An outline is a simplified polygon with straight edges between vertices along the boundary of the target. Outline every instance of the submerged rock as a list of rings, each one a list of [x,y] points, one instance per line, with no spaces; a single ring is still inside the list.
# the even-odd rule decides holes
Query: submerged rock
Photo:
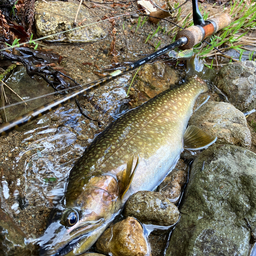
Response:
[[[244,218],[246,218],[252,227],[252,231],[255,231],[256,225],[256,199],[255,195],[256,181],[256,174],[255,170],[256,162],[256,154],[246,149],[231,145],[221,145],[215,144],[203,152],[195,161],[192,167],[190,180],[185,194],[184,203],[181,209],[181,218],[172,234],[166,256],[207,255],[213,256],[218,255],[242,255],[247,256],[249,251],[250,231]]]
[[[178,208],[165,197],[165,196],[158,192],[143,191],[139,191],[131,196],[126,203],[124,211],[124,216],[132,216],[136,218],[143,223],[147,224],[151,224],[165,226],[169,226],[174,224],[178,221],[179,217],[179,212]]]
[[[5,111],[6,117],[4,120],[7,118],[7,122],[13,119],[37,108],[55,99],[53,95],[48,95],[54,91],[53,87],[49,87],[45,81],[41,79],[35,78],[33,79],[28,75],[24,66],[18,66],[12,73],[5,82],[11,87],[13,91],[9,90],[5,90],[8,99],[10,103],[16,103],[18,98],[17,99],[17,95],[24,99],[36,98],[36,99],[26,104],[21,104],[6,108]],[[38,97],[38,95],[47,95],[46,97]],[[1,107],[4,104],[0,98]],[[0,112],[3,117],[5,116],[3,111]]]
[[[168,230],[153,230],[155,231],[151,232],[148,238],[149,243],[151,248],[151,252],[153,256],[161,256],[165,255],[164,253],[166,246],[166,245],[168,241],[169,234]]]
[[[35,16],[35,22],[38,36],[41,37],[50,36],[44,39],[45,41],[56,42],[81,43],[92,42],[100,39],[106,36],[105,31],[100,27],[94,24],[90,24],[97,21],[91,17],[86,7],[82,5],[78,15],[77,22],[79,23],[86,19],[86,22],[81,25],[89,24],[81,29],[74,25],[74,21],[77,10],[79,5],[71,2],[63,2],[57,1],[55,2],[37,2]],[[74,28],[76,30],[69,31]]]
[[[151,255],[149,251],[149,247],[148,246],[147,241],[143,233],[143,229],[137,220],[129,216],[128,218],[115,224],[106,230],[98,240],[96,244],[96,249],[104,253],[115,256],[142,256]]]
[[[16,226],[12,219],[0,208],[0,255],[4,256],[27,255],[31,255],[31,252],[28,246],[26,247],[24,240],[26,236],[25,235],[20,229],[20,228]]]
[[[174,84],[178,82],[179,78],[176,70],[175,70],[161,62],[158,61],[153,64],[146,64],[138,74],[137,83],[137,85],[140,91],[144,92],[147,96],[148,98],[152,98],[162,92],[170,88],[170,84]]]
[[[229,103],[209,101],[200,108],[194,113],[190,119],[189,124],[197,126],[209,134],[213,136],[217,136],[219,143],[227,143],[250,148],[251,144],[251,134],[249,129],[247,125],[247,121],[243,113],[230,104]]]
[[[231,103],[236,107],[243,112],[249,110],[256,108],[256,65],[255,61],[246,61],[242,62],[231,63],[223,67],[216,78],[216,84],[219,89],[226,95]]]

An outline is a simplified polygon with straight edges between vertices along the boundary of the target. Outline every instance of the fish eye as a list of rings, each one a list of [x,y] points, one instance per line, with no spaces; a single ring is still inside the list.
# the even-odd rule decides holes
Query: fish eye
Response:
[[[77,216],[75,212],[71,212],[67,218],[67,223],[68,221],[69,226],[74,226],[72,225],[76,224],[78,219],[77,220]]]
[[[78,212],[74,209],[68,209],[64,212],[63,217],[61,223],[66,226],[69,227],[73,226],[78,222],[79,218]]]

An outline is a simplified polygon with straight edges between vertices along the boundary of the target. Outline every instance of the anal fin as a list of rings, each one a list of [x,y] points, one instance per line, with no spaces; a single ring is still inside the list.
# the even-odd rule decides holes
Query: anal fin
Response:
[[[188,150],[200,150],[208,147],[214,143],[217,139],[217,137],[214,137],[208,134],[199,128],[193,125],[190,125],[186,130],[184,136],[184,148]]]

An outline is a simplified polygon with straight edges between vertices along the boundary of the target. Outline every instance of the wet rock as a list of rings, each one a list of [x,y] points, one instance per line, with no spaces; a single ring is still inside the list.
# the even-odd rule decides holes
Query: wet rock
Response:
[[[92,25],[81,28],[76,27],[74,24],[74,19],[79,5],[71,2],[37,2],[35,16],[35,21],[37,32],[38,37],[50,36],[44,41],[56,42],[83,43],[95,41],[107,36],[103,29],[96,25]],[[79,23],[86,19],[86,23],[83,23],[83,25],[92,23],[97,22],[90,15],[86,7],[82,5],[77,18],[77,23]],[[61,33],[57,35],[49,36],[56,33]],[[72,31],[68,31],[75,28],[79,28]],[[63,31],[67,31],[68,32],[62,33]]]
[[[149,243],[151,248],[151,252],[153,256],[163,256],[164,254],[164,250],[165,250],[169,235],[169,233],[167,229],[166,231],[160,230],[155,231],[151,232],[148,238]]]
[[[204,151],[195,161],[192,167],[190,180],[185,194],[184,203],[181,208],[181,218],[172,234],[166,256],[175,255],[175,256],[198,255],[228,255],[248,255],[250,236],[250,231],[244,218],[247,218],[254,232],[256,229],[256,199],[255,195],[256,181],[256,174],[255,170],[256,162],[256,154],[246,149],[237,146],[229,145],[221,145],[215,144]]]
[[[4,255],[8,256],[15,255],[31,255],[28,247],[27,249],[24,242],[25,235],[15,224],[11,218],[0,208],[0,255],[4,256]]]
[[[178,201],[180,197],[182,188],[186,182],[187,178],[187,174],[186,170],[187,166],[184,162],[184,161],[180,159],[175,168],[164,180],[160,185],[157,190],[159,192],[167,198],[173,203],[176,204]]]
[[[82,135],[78,135],[77,138],[79,141],[83,141],[88,140],[89,137],[85,135],[81,134]]]
[[[112,227],[108,228],[98,240],[96,244],[96,249],[106,254],[110,254],[114,256],[138,256],[151,255],[148,248],[146,239],[143,233],[143,229],[137,220],[129,216],[128,218],[113,225]]]
[[[54,114],[51,118],[51,120],[55,122],[59,120],[60,118],[60,117]]]
[[[165,226],[173,225],[178,221],[179,217],[179,212],[178,208],[165,197],[165,196],[158,192],[143,191],[139,191],[131,196],[126,203],[124,211],[124,216],[132,216],[136,218],[143,223],[147,224],[151,224]]]
[[[253,113],[246,117],[248,125],[249,128],[252,136],[252,144],[251,151],[256,152],[256,121],[255,123],[256,117],[256,112]]]
[[[177,83],[179,78],[176,71],[170,67],[161,62],[158,61],[153,64],[147,64],[140,70],[138,74],[137,85],[139,90],[143,92],[150,98],[152,98],[158,94],[170,88],[170,84],[174,84]]]
[[[232,105],[228,103],[220,102],[216,102],[210,101],[205,104],[193,114],[188,124],[197,126],[209,134],[218,137],[218,143],[228,143],[245,147],[251,147],[251,134],[249,128],[248,128],[246,119],[243,113],[237,109]]]
[[[219,89],[227,96],[230,102],[240,110],[244,112],[244,111],[249,110],[256,108],[256,63],[253,61],[245,61],[241,62],[231,63],[223,67],[216,78],[216,84]]]

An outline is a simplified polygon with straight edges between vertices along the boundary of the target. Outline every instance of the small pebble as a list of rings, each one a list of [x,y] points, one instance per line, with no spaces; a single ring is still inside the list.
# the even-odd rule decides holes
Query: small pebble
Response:
[[[59,116],[55,115],[54,114],[51,118],[52,121],[57,121],[61,118]]]
[[[134,18],[139,18],[139,16],[136,12],[136,14],[132,14],[131,17]]]
[[[86,135],[80,134],[82,135],[78,135],[77,138],[79,141],[84,141],[88,140],[88,136]]]

